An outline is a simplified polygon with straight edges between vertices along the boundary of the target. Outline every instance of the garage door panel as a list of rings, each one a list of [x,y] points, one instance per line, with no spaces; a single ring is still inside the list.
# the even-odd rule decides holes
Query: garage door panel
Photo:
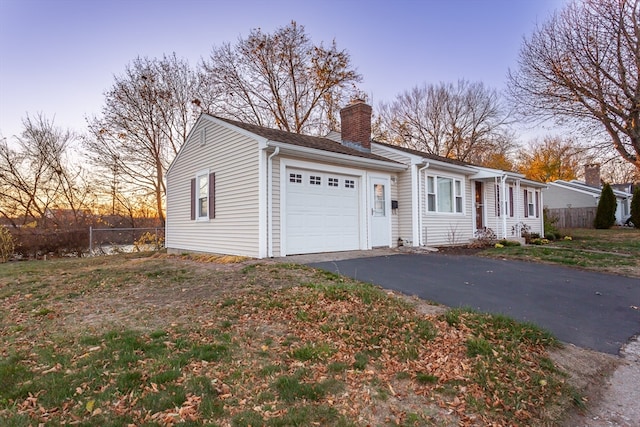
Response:
[[[286,250],[289,254],[351,250],[360,249],[360,218],[358,183],[358,177],[315,171],[289,169],[287,173],[288,181],[286,187]],[[290,180],[293,173],[295,183]]]

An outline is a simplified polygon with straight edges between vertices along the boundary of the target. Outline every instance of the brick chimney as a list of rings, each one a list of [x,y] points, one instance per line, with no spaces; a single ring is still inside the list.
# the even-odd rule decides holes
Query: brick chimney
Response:
[[[341,125],[341,134],[342,144],[368,153],[371,149],[371,127],[372,107],[367,104],[361,99],[354,99],[345,107],[340,111]]]
[[[601,184],[600,171],[600,164],[586,164],[584,170],[585,180],[585,184],[592,187],[600,188]]]

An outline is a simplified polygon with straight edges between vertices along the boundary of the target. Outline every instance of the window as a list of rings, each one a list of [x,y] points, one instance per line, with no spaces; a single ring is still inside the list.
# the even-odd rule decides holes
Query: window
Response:
[[[537,191],[535,193],[535,197],[533,191],[528,190],[524,189],[524,203],[525,217],[538,217],[539,213],[537,209],[537,202],[539,195]]]
[[[385,188],[384,184],[375,183],[374,186],[374,201],[373,216],[380,217],[384,217],[386,209],[385,194]]]
[[[197,179],[197,189],[198,193],[197,206],[197,214],[198,218],[208,218],[208,175],[200,175]]]
[[[315,176],[311,175],[310,178],[310,184],[313,185],[321,185],[321,177],[319,176]]]
[[[496,185],[496,216],[500,217],[504,208],[504,215],[507,215],[507,209],[509,217],[514,217],[514,190],[513,186],[508,186],[508,196],[507,200],[502,200],[500,189],[500,185]]]
[[[339,185],[339,179],[337,178],[328,178],[328,186],[331,187],[338,187]]]
[[[455,213],[463,213],[462,181],[447,177],[431,176],[427,176],[427,210],[430,212]]]
[[[353,180],[345,179],[345,188],[355,188],[355,181]]]
[[[290,176],[290,182],[293,183],[302,183],[302,175],[300,174],[291,173]]]
[[[436,202],[435,186],[434,182],[435,178],[431,176],[427,176],[427,210],[430,212],[436,212],[436,205],[435,200]]]
[[[211,219],[215,218],[215,173],[210,173],[207,171],[198,174],[195,178],[191,179],[191,219],[194,220]]]
[[[200,145],[205,145],[206,141],[206,128],[202,128],[200,131],[199,137],[200,141]]]

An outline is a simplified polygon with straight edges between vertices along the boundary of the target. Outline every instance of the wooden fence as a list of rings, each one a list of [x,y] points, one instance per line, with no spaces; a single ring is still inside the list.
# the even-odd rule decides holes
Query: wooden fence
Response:
[[[556,227],[560,229],[569,228],[593,228],[593,225],[596,214],[597,207],[585,207],[581,208],[565,208],[547,209],[550,218],[557,218]]]

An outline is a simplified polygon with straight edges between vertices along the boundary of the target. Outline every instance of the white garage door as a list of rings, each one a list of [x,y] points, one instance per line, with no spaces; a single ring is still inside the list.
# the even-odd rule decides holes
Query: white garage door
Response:
[[[359,249],[359,236],[360,232],[359,213],[359,196],[360,186],[358,177],[314,171],[294,169],[287,169],[286,192],[286,254],[294,254],[352,250]]]

